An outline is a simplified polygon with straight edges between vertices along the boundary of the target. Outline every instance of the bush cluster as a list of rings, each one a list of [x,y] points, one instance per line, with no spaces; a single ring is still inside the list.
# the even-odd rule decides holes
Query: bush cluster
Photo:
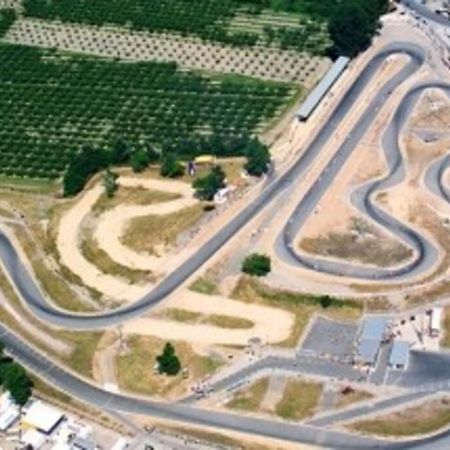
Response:
[[[271,259],[266,255],[258,254],[254,253],[246,257],[242,264],[242,271],[247,274],[253,276],[262,277],[270,273],[271,269]]]

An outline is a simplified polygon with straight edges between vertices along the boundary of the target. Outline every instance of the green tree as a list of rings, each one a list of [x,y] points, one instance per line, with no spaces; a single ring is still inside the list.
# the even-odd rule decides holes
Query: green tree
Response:
[[[245,156],[247,157],[247,161],[244,167],[250,175],[256,176],[260,176],[268,171],[270,166],[270,154],[268,148],[257,139],[254,139],[249,141],[246,147],[245,152]]]
[[[196,192],[196,196],[201,199],[206,201],[210,201],[214,199],[214,196],[218,191],[226,186],[226,174],[220,166],[214,166],[208,174],[203,177],[198,178],[193,182],[193,186]]]
[[[184,168],[183,164],[179,162],[176,156],[172,153],[166,153],[163,158],[161,166],[160,171],[161,176],[171,178],[176,178],[182,176],[184,173]]]
[[[319,298],[319,300],[320,304],[323,309],[326,309],[332,305],[333,301],[333,299],[328,295],[324,295]]]
[[[242,264],[242,271],[247,274],[253,276],[262,277],[270,273],[271,269],[271,259],[266,255],[258,254],[254,253],[246,257]]]
[[[133,172],[138,173],[143,171],[147,168],[150,161],[149,155],[147,154],[146,150],[142,149],[134,151],[131,155],[130,160],[130,164],[133,171]]]
[[[23,367],[18,363],[10,361],[0,363],[0,380],[3,385],[10,393],[13,399],[21,406],[25,405],[31,396],[32,394],[32,383]]]
[[[339,4],[335,8],[334,14],[330,17],[329,26],[330,35],[333,41],[335,55],[345,55],[351,57],[357,55],[360,51],[364,50],[371,44],[372,38],[375,34],[379,26],[379,16],[387,9],[385,1],[378,0],[365,3],[359,0],[353,0]]]
[[[158,362],[158,368],[159,372],[170,376],[174,376],[178,374],[181,369],[181,365],[180,361],[175,352],[174,346],[170,342],[166,343],[162,354],[156,357],[156,361]]]
[[[118,189],[118,185],[117,180],[119,176],[118,174],[113,172],[108,168],[103,176],[103,183],[107,197],[112,198],[117,190]]]
[[[128,161],[130,157],[130,150],[126,142],[120,139],[112,146],[110,153],[110,158],[111,164],[116,165],[122,164]]]
[[[101,149],[96,149],[87,146],[82,148],[72,159],[63,177],[63,186],[64,196],[72,196],[80,192],[92,175],[105,168],[110,164],[110,154],[108,151]]]

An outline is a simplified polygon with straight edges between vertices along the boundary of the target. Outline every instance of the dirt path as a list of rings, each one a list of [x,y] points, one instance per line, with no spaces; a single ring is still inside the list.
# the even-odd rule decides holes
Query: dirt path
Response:
[[[255,324],[252,328],[244,329],[228,329],[202,324],[191,324],[147,317],[128,322],[123,327],[124,334],[154,335],[165,339],[168,335],[175,340],[187,340],[207,345],[212,344],[246,345],[251,337],[258,337],[267,343],[274,343],[282,341],[289,337],[294,321],[293,315],[280,309],[259,305],[246,303],[218,296],[203,295],[192,291],[185,290],[178,293],[166,302],[164,307],[181,309],[204,314],[214,314],[247,319]]]
[[[104,191],[104,187],[98,184],[84,194],[77,203],[62,216],[59,226],[57,237],[57,247],[62,263],[81,279],[83,283],[114,299],[122,301],[133,301],[143,296],[152,287],[150,284],[144,285],[132,285],[113,276],[103,273],[93,264],[88,261],[82,254],[79,244],[79,233],[83,220],[91,211],[93,207]]]
[[[185,248],[169,257],[162,258],[143,252],[137,252],[124,245],[121,240],[132,220],[139,217],[154,215],[167,215],[199,203],[193,196],[193,190],[188,184],[176,181],[160,180],[148,178],[146,179],[125,177],[121,177],[118,181],[121,186],[132,188],[142,188],[150,190],[156,190],[176,194],[180,194],[181,198],[171,201],[143,206],[137,205],[120,205],[111,210],[107,211],[100,216],[98,224],[94,233],[94,237],[97,241],[100,248],[106,252],[115,262],[130,268],[150,271],[156,275],[164,273],[166,268],[174,267],[182,259],[187,257],[188,252]]]

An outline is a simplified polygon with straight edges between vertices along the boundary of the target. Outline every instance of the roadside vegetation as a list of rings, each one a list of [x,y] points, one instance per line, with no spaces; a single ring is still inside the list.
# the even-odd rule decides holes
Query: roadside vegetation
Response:
[[[269,383],[269,377],[264,377],[254,382],[247,388],[240,390],[234,395],[232,399],[225,404],[226,407],[232,409],[237,409],[249,412],[257,412],[264,397],[267,391]]]
[[[281,308],[294,314],[295,318],[294,326],[290,337],[277,345],[292,347],[296,346],[307,324],[314,313],[321,314],[327,317],[339,320],[357,320],[363,312],[363,306],[362,302],[351,300],[339,299],[331,297],[316,296],[309,294],[296,293],[287,291],[276,290],[254,279],[247,277],[241,277],[236,286],[233,292],[232,297],[236,299],[250,303],[256,303]]]
[[[349,425],[348,428],[365,433],[386,436],[401,437],[428,434],[442,429],[450,424],[450,401],[447,396],[441,399],[423,402],[419,405],[408,407],[400,411],[393,412],[378,418],[363,420]]]
[[[9,392],[11,396],[18,405],[23,406],[27,403],[32,394],[32,389],[33,383],[23,366],[4,354],[4,344],[0,342],[0,384],[3,388],[5,390]]]

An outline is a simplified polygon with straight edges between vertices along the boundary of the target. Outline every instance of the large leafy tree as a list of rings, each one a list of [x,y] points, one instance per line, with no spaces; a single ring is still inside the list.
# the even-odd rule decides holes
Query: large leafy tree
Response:
[[[270,154],[268,148],[257,139],[253,139],[248,142],[245,149],[245,156],[247,157],[247,161],[245,165],[245,168],[250,175],[256,176],[260,176],[268,171],[270,166]]]

